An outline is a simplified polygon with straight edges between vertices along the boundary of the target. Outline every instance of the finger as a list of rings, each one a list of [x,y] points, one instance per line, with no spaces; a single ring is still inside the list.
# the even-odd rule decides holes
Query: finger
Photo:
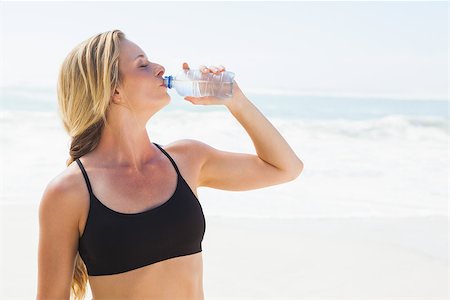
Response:
[[[184,62],[182,65],[183,69],[185,69],[189,70],[190,69],[188,65],[188,63]]]
[[[225,67],[221,65],[218,66],[220,67],[218,67],[220,71],[225,71]]]
[[[219,72],[218,68],[214,66],[210,66],[209,69],[214,73],[218,73]]]
[[[197,105],[204,104],[203,102],[205,97],[197,97],[188,96],[184,97],[184,99],[192,103],[193,104]]]
[[[205,65],[201,65],[200,68],[201,72],[208,73],[209,71],[209,70]]]

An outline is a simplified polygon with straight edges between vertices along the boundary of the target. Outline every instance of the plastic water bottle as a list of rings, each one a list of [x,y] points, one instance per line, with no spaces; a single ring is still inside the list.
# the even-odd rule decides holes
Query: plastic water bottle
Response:
[[[204,73],[199,70],[186,69],[181,71],[174,77],[170,75],[164,77],[164,85],[170,89],[174,88],[180,96],[190,96],[197,97],[212,96],[223,99],[232,97],[233,80],[235,75],[233,72],[225,71],[215,74],[210,72],[208,73]]]

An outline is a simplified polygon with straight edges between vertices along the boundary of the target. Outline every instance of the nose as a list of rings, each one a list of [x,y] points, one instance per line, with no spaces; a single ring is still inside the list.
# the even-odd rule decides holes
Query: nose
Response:
[[[163,66],[159,65],[158,69],[156,70],[158,70],[157,77],[162,77],[162,76],[165,72],[165,68]]]

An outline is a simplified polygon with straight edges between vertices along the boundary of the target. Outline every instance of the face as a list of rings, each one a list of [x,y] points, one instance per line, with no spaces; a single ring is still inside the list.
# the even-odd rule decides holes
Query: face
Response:
[[[164,67],[156,63],[151,62],[141,48],[129,40],[123,39],[120,44],[119,63],[119,68],[122,81],[120,85],[116,90],[113,97],[113,101],[125,105],[135,112],[140,114],[144,113],[148,116],[167,104],[170,99],[165,87],[161,86],[163,82],[163,75],[165,71]]]

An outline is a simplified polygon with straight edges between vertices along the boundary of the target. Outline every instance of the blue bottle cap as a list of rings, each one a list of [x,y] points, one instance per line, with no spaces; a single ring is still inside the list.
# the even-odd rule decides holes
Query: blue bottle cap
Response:
[[[171,75],[169,76],[164,76],[163,81],[164,79],[164,84],[167,88],[171,89],[172,88],[173,76]]]

